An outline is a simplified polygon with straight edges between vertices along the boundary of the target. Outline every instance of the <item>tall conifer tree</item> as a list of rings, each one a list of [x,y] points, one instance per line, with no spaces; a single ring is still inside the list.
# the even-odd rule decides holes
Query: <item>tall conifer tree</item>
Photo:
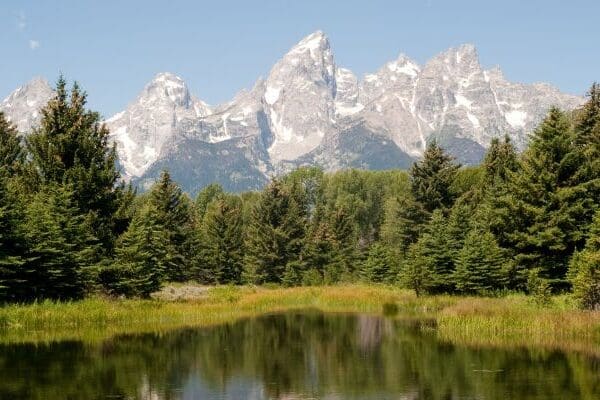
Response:
[[[454,163],[452,157],[445,152],[434,140],[428,144],[423,156],[423,159],[413,164],[410,171],[412,192],[416,200],[423,204],[428,213],[440,208],[446,209],[451,207],[454,201],[454,195],[451,190],[451,186],[455,178],[459,165]]]
[[[120,206],[121,194],[125,187],[119,185],[120,176],[115,165],[116,157],[116,147],[108,144],[109,131],[101,121],[100,114],[86,109],[87,96],[76,83],[68,93],[66,82],[61,76],[57,82],[56,95],[41,111],[42,117],[40,125],[27,139],[27,146],[36,183],[42,185],[53,184],[70,185],[73,193],[73,200],[80,213],[85,215],[94,235],[99,239],[107,251],[111,251],[115,235],[115,223],[112,217]]]

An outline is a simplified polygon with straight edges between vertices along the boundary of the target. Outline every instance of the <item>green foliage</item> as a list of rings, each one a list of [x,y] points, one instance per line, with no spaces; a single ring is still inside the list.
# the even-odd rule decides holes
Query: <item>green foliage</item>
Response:
[[[260,199],[253,210],[246,237],[245,278],[246,282],[261,283],[280,283],[284,272],[291,262],[295,262],[299,260],[306,228],[305,212],[297,202],[295,194],[279,180],[274,180],[262,193]]]
[[[224,194],[222,186],[217,183],[214,183],[207,186],[200,191],[197,196],[196,201],[196,208],[199,219],[202,220],[208,208],[209,204]]]
[[[438,145],[436,141],[432,141],[427,146],[422,160],[414,163],[410,171],[412,192],[416,200],[421,203],[428,212],[432,212],[436,209],[446,209],[451,207],[454,201],[455,197],[451,190],[451,186],[454,182],[459,165],[454,163],[452,157],[445,153],[443,149]]]
[[[199,280],[204,282],[226,284],[240,284],[243,267],[244,242],[243,237],[242,204],[238,196],[223,195],[209,204],[202,223],[202,229],[201,258],[199,267],[201,271],[198,275]]]
[[[454,290],[454,285],[452,277],[454,270],[454,263],[452,249],[457,246],[452,244],[455,239],[448,236],[447,227],[447,220],[440,209],[434,211],[430,220],[418,242],[420,243],[415,249],[420,251],[412,253],[413,257],[419,258],[412,261],[425,265],[430,274],[429,291],[438,293],[443,292],[450,292]]]
[[[534,301],[539,305],[549,305],[551,298],[551,289],[549,281],[541,276],[539,267],[528,271],[527,286],[528,293],[533,296]]]
[[[23,255],[25,244],[22,235],[21,221],[23,220],[22,210],[24,206],[18,197],[11,193],[9,186],[9,182],[7,177],[0,175],[0,302],[21,300],[21,293],[25,288],[22,271],[22,265],[24,264]]]
[[[512,144],[509,137],[505,136],[502,142],[497,138],[493,138],[483,161],[484,179],[485,184],[489,186],[501,182],[505,182],[509,179],[510,173],[515,172],[518,168],[518,158],[516,150]]]
[[[557,109],[552,109],[532,137],[530,146],[521,158],[518,173],[510,173],[506,193],[494,203],[501,212],[492,229],[497,232],[501,245],[513,251],[522,281],[527,275],[527,270],[539,267],[543,278],[551,280],[555,287],[564,287],[568,259],[576,247],[582,245],[585,233],[581,226],[587,226],[591,218],[592,206],[595,201],[585,187],[574,179],[577,175],[579,166],[573,144],[573,132],[566,115]]]
[[[426,250],[422,241],[418,241],[410,246],[407,253],[407,257],[401,268],[399,277],[400,279],[400,283],[405,287],[414,290],[417,296],[430,292],[432,283],[432,279],[433,273],[431,269],[431,262],[426,254]]]
[[[454,280],[456,283],[456,288],[459,292],[475,294],[485,294],[497,289],[502,288],[504,284],[503,273],[503,268],[507,261],[502,251],[497,244],[493,235],[489,232],[482,232],[478,230],[471,230],[465,238],[464,245],[457,254],[456,265],[456,270],[454,273]]]
[[[600,309],[600,211],[597,212],[590,230],[586,245],[583,251],[574,253],[569,266],[569,279],[573,286],[573,293],[576,300],[581,308],[593,310]]]
[[[106,267],[101,273],[101,280],[107,290],[114,295],[123,295],[129,297],[147,297],[153,292],[159,289],[168,271],[174,262],[171,257],[173,253],[169,240],[169,232],[164,229],[164,225],[159,223],[159,212],[152,204],[148,203],[135,215],[128,229],[118,241],[116,249],[116,258],[113,265]]]
[[[39,188],[49,184],[70,185],[75,205],[81,214],[85,214],[93,235],[99,239],[106,251],[110,252],[115,238],[115,223],[113,216],[119,208],[120,193],[124,188],[118,184],[120,177],[115,165],[117,158],[115,146],[108,146],[109,131],[101,121],[100,114],[86,109],[86,95],[75,82],[69,94],[64,78],[60,77],[56,87],[56,95],[41,111],[42,117],[39,128],[35,129],[27,138],[28,154],[30,158],[31,186]]]
[[[170,261],[165,272],[166,279],[173,281],[183,281],[189,278],[191,274],[192,262],[194,258],[197,238],[196,234],[193,204],[189,198],[171,178],[167,171],[163,171],[159,179],[150,191],[148,202],[155,211],[156,222],[166,234],[169,252],[168,257]]]
[[[47,298],[54,299],[81,299],[91,285],[93,277],[91,275],[97,252],[94,238],[90,235],[86,220],[79,214],[69,187],[50,184],[33,196],[25,211],[25,218],[23,226],[23,235],[26,245],[23,264],[19,269],[19,276],[22,284],[14,290],[20,300],[30,300]]]
[[[420,293],[460,292],[482,294],[501,289],[528,290],[542,302],[553,291],[572,288],[581,307],[597,309],[599,233],[598,222],[591,224],[600,199],[600,86],[594,83],[585,104],[570,116],[553,108],[533,134],[529,146],[520,156],[508,138],[493,140],[481,166],[460,168],[435,141],[428,144],[423,158],[408,171],[373,171],[351,170],[327,173],[315,167],[301,168],[273,181],[263,191],[229,195],[217,183],[204,188],[194,203],[164,171],[148,193],[138,195],[132,187],[123,185],[116,167],[116,149],[108,145],[108,132],[97,113],[86,109],[86,95],[76,84],[68,91],[65,79],[59,78],[55,97],[43,108],[41,125],[28,136],[24,147],[13,126],[0,114],[0,301],[26,301],[45,298],[76,299],[99,286],[116,295],[147,297],[165,281],[197,280],[206,283],[237,284],[244,282],[272,285],[316,285],[361,279],[371,282],[391,282],[399,277],[402,284]]]
[[[573,286],[573,294],[580,307],[584,309],[595,310],[600,310],[600,251],[584,251],[575,253],[570,264],[570,272],[571,282]]]
[[[423,229],[428,217],[427,213],[424,209],[421,204],[413,200],[412,197],[407,196],[405,197],[389,197],[385,204],[384,219],[381,229],[381,241],[396,253],[398,258],[405,256],[407,249],[412,243],[416,242]]]
[[[380,283],[389,282],[394,281],[398,274],[398,270],[395,262],[389,250],[382,243],[375,243],[370,247],[368,255],[361,268],[360,273],[362,279],[367,282]]]
[[[24,161],[24,153],[16,128],[7,121],[3,113],[0,110],[0,164],[3,168],[0,168],[0,174],[5,175],[5,177],[9,177],[21,172]]]

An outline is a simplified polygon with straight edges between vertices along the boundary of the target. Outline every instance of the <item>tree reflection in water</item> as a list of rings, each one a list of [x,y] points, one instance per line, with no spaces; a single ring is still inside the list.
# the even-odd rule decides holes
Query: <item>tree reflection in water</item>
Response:
[[[582,355],[548,351],[520,349],[472,349],[438,342],[431,330],[422,331],[419,326],[370,315],[325,314],[309,311],[264,316],[208,329],[188,329],[169,333],[120,336],[98,345],[64,342],[41,345],[6,345],[0,347],[0,399],[7,399],[197,399],[460,399],[600,399],[600,361]]]

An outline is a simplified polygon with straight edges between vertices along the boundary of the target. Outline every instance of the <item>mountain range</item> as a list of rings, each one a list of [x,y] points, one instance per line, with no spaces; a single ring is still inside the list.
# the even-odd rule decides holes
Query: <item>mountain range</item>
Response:
[[[566,94],[545,83],[525,84],[507,81],[499,68],[483,69],[475,47],[469,44],[449,49],[421,65],[402,54],[376,71],[360,79],[351,71],[336,64],[329,40],[322,31],[317,31],[304,38],[275,64],[265,79],[259,79],[251,90],[242,90],[228,103],[211,106],[191,94],[183,80],[172,73],[159,73],[125,109],[105,121],[117,146],[121,170],[125,178],[144,188],[151,184],[163,169],[168,169],[185,190],[193,194],[209,183],[218,182],[227,190],[240,191],[260,188],[272,177],[302,165],[314,165],[330,170],[354,167],[368,169],[406,168],[421,156],[428,141],[435,139],[463,164],[474,164],[480,161],[491,139],[508,134],[519,149],[524,149],[529,135],[552,105],[569,111],[585,101],[582,97]],[[39,110],[54,94],[46,80],[36,78],[15,91],[0,103],[0,108],[24,135],[39,123]]]

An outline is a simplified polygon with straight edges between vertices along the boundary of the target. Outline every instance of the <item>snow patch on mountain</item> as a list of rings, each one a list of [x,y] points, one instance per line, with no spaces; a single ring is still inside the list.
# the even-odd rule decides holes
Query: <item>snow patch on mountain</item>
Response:
[[[449,49],[420,65],[403,54],[385,64],[378,70],[359,79],[350,70],[337,65],[328,39],[323,32],[317,31],[300,40],[270,70],[265,80],[259,79],[251,90],[241,90],[231,101],[212,107],[192,95],[181,78],[171,73],[158,73],[125,109],[105,121],[111,132],[110,139],[116,143],[120,163],[127,178],[144,185],[160,174],[160,168],[167,167],[193,192],[202,183],[217,180],[233,190],[260,187],[271,175],[285,172],[299,165],[316,164],[328,170],[350,167],[369,168],[404,167],[421,155],[428,141],[436,139],[465,162],[476,162],[492,138],[508,134],[520,150],[526,145],[529,134],[542,119],[551,105],[570,110],[582,104],[584,98],[565,94],[546,84],[522,84],[508,81],[498,67],[486,70],[481,67],[476,48],[469,44]],[[0,107],[22,132],[28,132],[39,122],[40,108],[54,95],[46,81],[37,79],[18,89],[0,103]]]

